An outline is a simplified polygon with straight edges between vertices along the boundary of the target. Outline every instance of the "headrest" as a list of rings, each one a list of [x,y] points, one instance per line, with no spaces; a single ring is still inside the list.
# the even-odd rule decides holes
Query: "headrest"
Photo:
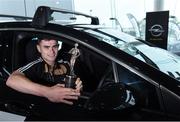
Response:
[[[26,57],[26,61],[27,63],[35,60],[38,58],[39,58],[40,54],[37,49],[36,47],[37,41],[36,39],[31,39],[27,44],[25,50],[26,55],[25,53]]]

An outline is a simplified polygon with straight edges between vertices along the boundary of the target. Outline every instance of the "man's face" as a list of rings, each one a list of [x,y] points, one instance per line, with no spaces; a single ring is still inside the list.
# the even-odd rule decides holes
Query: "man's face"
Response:
[[[41,40],[39,44],[37,46],[38,51],[40,52],[43,59],[50,65],[54,64],[55,61],[58,53],[58,46],[59,46],[57,42],[58,41],[51,39],[53,40]]]

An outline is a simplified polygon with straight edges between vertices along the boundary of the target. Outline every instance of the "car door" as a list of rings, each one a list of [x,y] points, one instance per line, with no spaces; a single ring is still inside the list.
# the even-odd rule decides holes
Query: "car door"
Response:
[[[0,54],[1,67],[5,67],[3,68],[6,69],[7,73],[12,71],[12,61],[11,63],[12,59],[12,57],[13,47],[12,49],[13,45],[13,35],[14,33],[7,31],[1,31],[0,34],[0,46],[1,56]]]
[[[180,118],[180,110],[179,112],[180,104],[180,82],[178,81],[174,81],[172,80],[171,82],[167,82],[165,79],[164,82],[162,82],[160,86],[164,102],[166,113],[169,119],[172,120],[179,120]]]
[[[8,34],[6,33],[9,33],[9,35],[13,35],[13,33],[1,31],[0,34],[0,53],[1,51],[0,58],[0,103],[4,104],[3,103],[5,94],[6,94],[6,84],[5,84],[8,77],[9,76],[12,69],[12,61],[11,63],[12,59],[12,39],[11,37],[13,36],[4,36]]]
[[[138,72],[133,72],[130,68],[136,68],[132,66],[125,67],[126,66],[122,63],[118,64],[112,60],[108,59],[110,58],[104,58],[108,55],[105,54],[101,55],[97,53],[93,53],[91,50],[87,51],[87,47],[86,49],[82,51],[84,56],[87,59],[85,64],[88,64],[89,69],[93,70],[94,75],[100,73],[99,77],[97,81],[98,85],[97,89],[89,101],[90,101],[88,108],[91,109],[100,110],[98,109],[103,110],[103,116],[107,114],[104,111],[109,110],[113,110],[113,111],[107,111],[112,115],[111,117],[107,116],[103,117],[107,119],[111,118],[111,120],[166,120],[164,108],[161,94],[160,93],[159,84],[154,85],[154,83],[152,83],[138,74]],[[125,89],[126,93],[125,93],[120,89]],[[89,81],[89,85],[93,82]],[[98,66],[102,65],[102,67],[101,68]],[[90,58],[86,57],[90,56]],[[114,109],[116,112],[114,113]],[[126,112],[123,110],[127,110]],[[108,61],[108,66],[107,64]]]
[[[140,118],[138,119],[145,120],[164,120],[166,119],[164,115],[165,113],[160,89],[158,84],[155,84],[148,80],[139,76],[138,73],[133,72],[128,68],[123,67],[119,64],[115,64],[116,66],[117,67],[113,67],[116,69],[114,73],[118,75],[114,76],[118,78],[115,78],[120,82],[121,82],[131,88],[131,89],[137,96],[137,100],[138,98],[136,105],[137,103],[139,107],[139,111],[136,112],[136,116]],[[129,100],[133,99],[129,97]]]

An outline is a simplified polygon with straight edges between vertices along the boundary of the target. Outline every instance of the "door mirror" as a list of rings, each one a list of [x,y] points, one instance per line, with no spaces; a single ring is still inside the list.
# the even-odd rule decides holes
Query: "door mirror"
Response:
[[[138,99],[137,95],[134,90],[122,83],[116,83],[110,82],[105,84],[100,88],[96,90],[87,102],[85,106],[87,109],[94,110],[120,110],[122,109],[131,107],[136,105],[138,101]]]

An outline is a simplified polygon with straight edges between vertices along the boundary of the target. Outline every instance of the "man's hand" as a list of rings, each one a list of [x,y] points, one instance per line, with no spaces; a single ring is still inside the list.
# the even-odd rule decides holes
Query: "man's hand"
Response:
[[[74,103],[70,100],[77,100],[80,95],[80,91],[79,93],[76,89],[69,88],[65,88],[64,85],[65,84],[59,84],[55,85],[51,87],[49,87],[49,89],[46,94],[46,96],[51,102],[55,102],[57,103],[59,102],[71,105]]]

